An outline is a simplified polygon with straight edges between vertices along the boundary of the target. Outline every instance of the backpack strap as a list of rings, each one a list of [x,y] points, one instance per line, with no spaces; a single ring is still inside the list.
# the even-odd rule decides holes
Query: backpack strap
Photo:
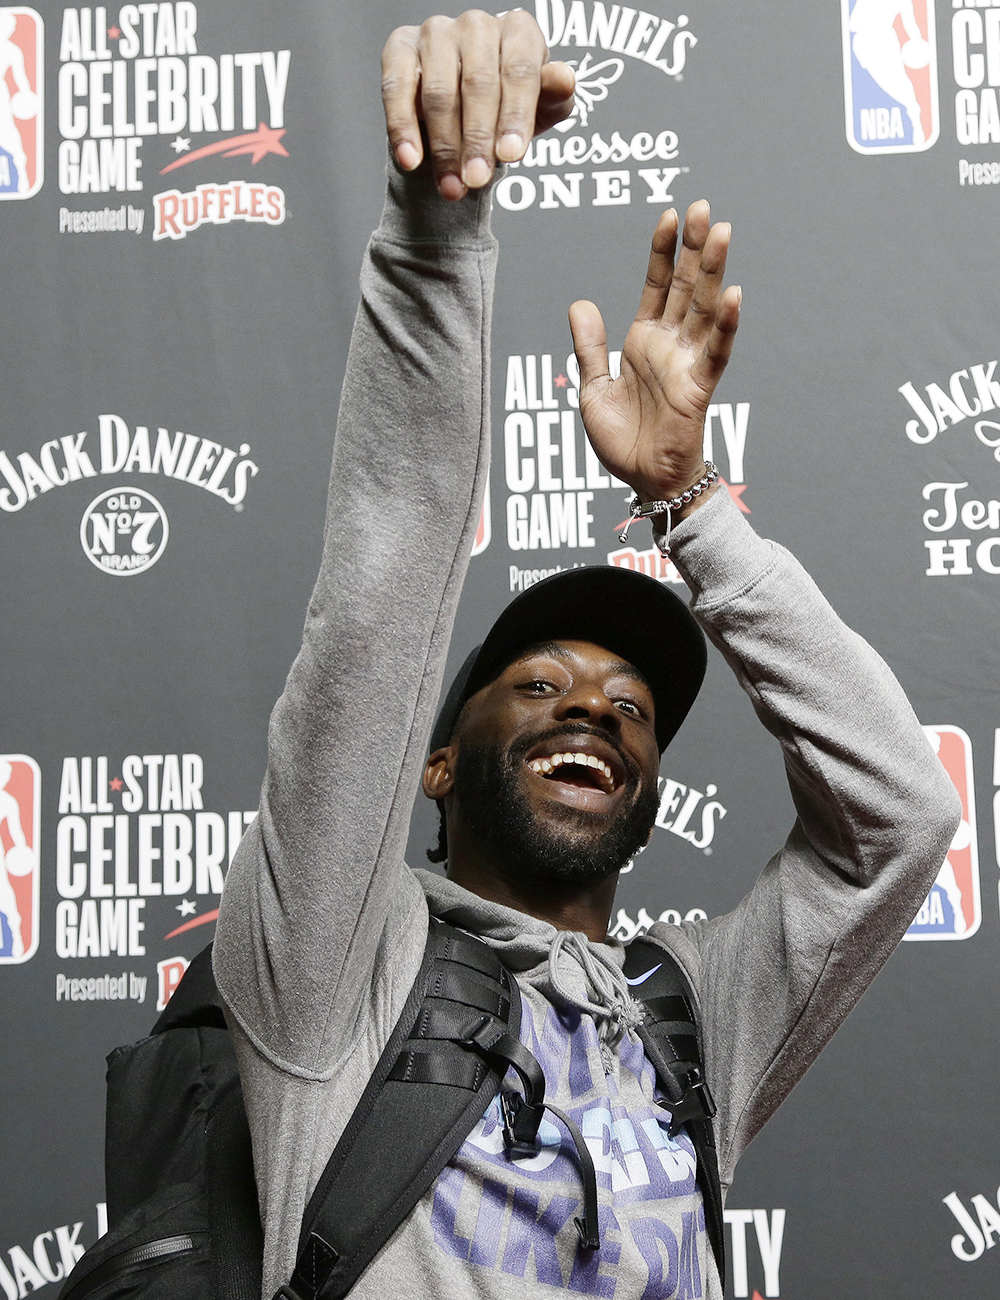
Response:
[[[211,1108],[206,1120],[204,1176],[211,1237],[215,1300],[259,1300],[262,1282],[263,1235],[253,1165],[251,1139],[240,1082],[235,1072],[232,1085]],[[179,1029],[227,1029],[221,998],[212,971],[212,943],[207,944],[190,963],[174,993],[151,1031],[151,1036]]]
[[[206,1157],[205,1172],[208,1210],[213,1248],[214,1300],[260,1300],[262,1281],[263,1239],[252,1157],[251,1139],[240,1086],[238,1079],[210,1114],[206,1129]]]
[[[124,1254],[151,1260],[156,1254],[148,1213],[166,1209],[179,1241],[190,1240],[188,1232],[202,1232],[207,1221],[211,1278],[193,1287],[216,1300],[261,1300],[263,1239],[253,1164],[251,1141],[235,1055],[212,970],[211,943],[194,958],[147,1038],[115,1050],[108,1058],[106,1181],[110,1233],[88,1250],[64,1288],[63,1295],[79,1287],[91,1293],[119,1296],[131,1290],[145,1291],[145,1282],[128,1282],[121,1261],[122,1241],[133,1241]],[[165,1267],[169,1283],[149,1283],[150,1292],[184,1289],[182,1278]],[[96,1279],[100,1269],[115,1281],[99,1288]]]
[[[703,1198],[707,1230],[724,1289],[726,1273],[722,1195],[712,1122],[717,1110],[705,1078],[703,1062],[703,1037],[694,994],[676,958],[665,945],[648,935],[633,940],[626,948],[624,974],[648,1012],[637,1031],[667,1099],[672,1118],[669,1131],[672,1135],[685,1126],[695,1147],[697,1158],[697,1179]]]
[[[521,1008],[518,985],[488,945],[432,917],[421,968],[382,1056],[315,1189],[305,1212],[296,1265],[290,1283],[280,1288],[275,1300],[340,1300],[416,1204],[483,1115],[510,1065],[520,1074],[526,1092],[512,1119],[511,1140],[533,1144],[544,1105],[544,1077],[536,1061],[518,1042]]]
[[[212,968],[213,943],[209,943],[192,960],[150,1033],[156,1035],[175,1028],[212,1027],[227,1029],[222,1000],[216,985]]]

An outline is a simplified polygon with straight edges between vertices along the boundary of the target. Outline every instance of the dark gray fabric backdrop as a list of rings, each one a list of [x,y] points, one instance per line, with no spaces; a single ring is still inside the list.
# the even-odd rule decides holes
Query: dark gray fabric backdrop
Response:
[[[103,1055],[146,1032],[189,958],[210,938],[224,870],[258,796],[268,713],[294,652],[319,552],[331,434],[364,242],[380,211],[383,151],[376,59],[390,28],[426,16],[417,3],[241,5],[228,0],[65,9],[36,0],[37,8],[0,7],[0,661],[3,689],[0,771],[0,942],[4,1052],[0,1289],[12,1300],[55,1284],[102,1225]],[[594,297],[619,341],[633,311],[649,235],[660,209],[706,196],[735,229],[730,278],[744,285],[744,325],[707,434],[729,489],[760,531],[792,547],[845,618],[876,645],[900,676],[966,803],[964,825],[914,930],[845,1028],[744,1160],[729,1202],[734,1296],[995,1296],[997,1287],[997,851],[992,800],[1000,783],[995,614],[1000,573],[1000,381],[995,311],[1000,184],[1000,5],[972,1],[846,0],[840,5],[651,4],[648,11],[584,0],[539,0],[538,13],[556,55],[576,62],[580,86],[574,120],[539,142],[496,190],[495,227],[503,244],[494,350],[494,457],[490,498],[452,651],[455,663],[510,595],[559,565],[623,562],[672,583],[642,526],[617,543],[627,495],[585,453],[565,311],[575,296]],[[659,830],[622,884],[616,933],[732,906],[785,835],[793,817],[777,752],[716,655],[704,697],[665,760]],[[416,863],[435,832],[432,808],[417,807],[411,849]]]

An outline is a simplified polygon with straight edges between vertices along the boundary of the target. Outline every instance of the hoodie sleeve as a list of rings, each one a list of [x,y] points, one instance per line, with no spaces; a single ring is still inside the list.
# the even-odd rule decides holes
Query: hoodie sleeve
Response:
[[[259,1050],[275,1064],[307,1075],[328,1072],[372,989],[377,954],[408,928],[427,925],[422,893],[403,863],[410,813],[424,758],[458,600],[479,516],[489,458],[488,400],[489,325],[496,245],[489,231],[489,189],[450,205],[439,198],[425,173],[405,176],[390,163],[388,197],[380,226],[369,243],[361,274],[361,292],[335,434],[322,565],[308,608],[302,645],[271,718],[259,816],[244,838],[227,878],[214,951],[217,981],[231,1013]]]
[[[957,796],[893,674],[869,645],[841,622],[805,571],[785,549],[758,536],[721,491],[672,534],[673,554],[694,595],[693,610],[735,673],[763,724],[780,741],[797,819],[784,848],[771,859],[748,896],[729,914],[659,936],[671,941],[701,993],[710,1083],[719,1104],[718,1137],[723,1183],[728,1184],[737,1157],[811,1063],[899,942],[936,877],[960,817]]]

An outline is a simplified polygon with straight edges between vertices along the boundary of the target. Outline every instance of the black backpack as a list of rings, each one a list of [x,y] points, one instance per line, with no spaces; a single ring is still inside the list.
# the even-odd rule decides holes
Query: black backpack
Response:
[[[294,1276],[277,1293],[281,1300],[340,1300],[422,1196],[500,1091],[506,1148],[513,1159],[536,1154],[536,1133],[545,1108],[557,1114],[576,1146],[584,1187],[584,1215],[576,1221],[583,1247],[599,1249],[596,1179],[590,1153],[574,1121],[545,1101],[543,1071],[518,1038],[521,1009],[517,983],[487,944],[432,917],[422,966],[385,1050],[305,1210]],[[248,1130],[234,1051],[211,970],[211,945],[194,959],[150,1036],[109,1055],[106,1154],[108,1231],[78,1262],[62,1288],[62,1300],[251,1300],[261,1297],[263,1243]],[[638,1031],[671,1108],[673,1134],[684,1124],[695,1145],[708,1234],[721,1272],[724,1276],[721,1193],[711,1125],[714,1107],[704,1080],[693,999],[683,975],[666,947],[646,937],[629,944],[624,973],[635,980],[648,1014]],[[502,1085],[510,1069],[518,1074],[521,1090]],[[390,1120],[405,1110],[410,1122],[401,1128]]]

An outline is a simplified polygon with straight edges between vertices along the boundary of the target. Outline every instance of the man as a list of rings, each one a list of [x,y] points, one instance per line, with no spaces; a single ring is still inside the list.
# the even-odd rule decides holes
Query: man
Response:
[[[451,629],[489,462],[487,358],[493,243],[488,231],[489,183],[496,163],[521,156],[531,136],[570,110],[569,69],[550,63],[535,21],[519,10],[499,20],[475,13],[393,33],[383,56],[383,89],[393,161],[384,218],[370,245],[335,442],[324,555],[299,654],[273,715],[260,814],[232,863],[219,923],[214,962],[239,1052],[265,1230],[265,1297],[292,1274],[304,1206],[387,1041],[421,963],[429,909],[483,938],[517,977],[524,1010],[520,1036],[545,1068],[547,1096],[577,1121],[596,1163],[603,1246],[583,1250],[573,1223],[582,1196],[576,1154],[562,1126],[543,1122],[536,1157],[510,1161],[498,1132],[497,1101],[354,1288],[356,1296],[519,1297],[569,1290],[586,1296],[722,1296],[706,1233],[691,1144],[656,1103],[656,1078],[639,1042],[619,945],[604,942],[618,868],[650,834],[658,759],[700,681],[699,645],[685,611],[656,583],[603,569],[532,591],[497,623],[471,673],[450,695],[425,760]],[[646,502],[669,501],[697,483],[701,494],[653,520],[694,592],[694,609],[783,746],[799,818],[786,845],[733,914],[659,932],[687,973],[700,1000],[724,1187],[742,1150],[809,1064],[897,942],[931,884],[956,822],[949,785],[889,670],[837,617],[784,550],[757,538],[723,493],[713,492],[702,456],[703,417],[733,344],[740,292],[721,289],[729,231],[693,204],[675,269],[676,215],[661,218],[619,380],[610,380],[602,320],[593,304],[575,303],[570,316],[582,376],[581,411],[596,454]],[[410,870],[403,861],[412,798],[423,773],[424,790],[445,809],[448,878]]]

